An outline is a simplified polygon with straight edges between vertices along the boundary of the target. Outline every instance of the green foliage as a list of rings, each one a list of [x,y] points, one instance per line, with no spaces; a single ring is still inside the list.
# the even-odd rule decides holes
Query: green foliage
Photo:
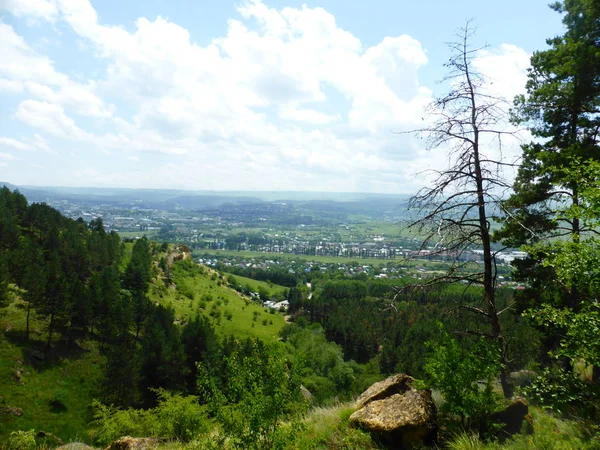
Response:
[[[592,385],[581,380],[579,376],[571,370],[559,368],[546,368],[528,387],[524,388],[524,393],[534,402],[558,413],[566,413],[589,417],[593,419],[597,417],[599,411],[600,387]]]
[[[35,438],[35,430],[31,429],[26,431],[17,431],[11,432],[6,445],[6,450],[37,450],[37,444]]]
[[[568,309],[558,309],[548,305],[543,305],[540,309],[528,311],[527,315],[537,324],[547,327],[553,327],[564,330],[563,337],[558,348],[550,352],[550,356],[569,358],[572,362],[581,359],[595,366],[600,366],[600,332],[600,304],[595,301],[584,307],[581,312],[576,313]]]
[[[327,340],[324,331],[318,324],[305,328],[301,328],[295,325],[288,325],[289,329],[284,333],[286,341],[294,348],[297,359],[301,362],[300,372],[303,383],[314,396],[317,403],[321,403],[332,397],[342,397],[349,393],[355,379],[354,372],[350,364],[344,361],[342,347]]]
[[[518,434],[511,439],[501,444],[494,441],[485,441],[476,435],[466,432],[461,433],[451,438],[447,444],[447,448],[451,450],[576,450],[590,450],[597,449],[600,443],[583,430],[580,422],[563,420],[536,408],[530,408],[533,419],[534,434]]]
[[[94,413],[89,432],[91,438],[97,443],[106,444],[124,435],[130,435],[136,437],[156,437],[162,439],[188,441],[203,433],[208,432],[208,421],[204,408],[198,404],[196,396],[182,396],[178,394],[171,394],[163,390],[157,390],[158,404],[155,408],[146,410],[136,409],[120,409],[102,404],[95,400],[92,404]]]
[[[492,381],[499,371],[498,364],[498,348],[482,338],[477,340],[473,347],[473,351],[464,350],[457,341],[449,336],[440,325],[441,343],[430,345],[432,352],[427,358],[425,366],[429,386],[439,389],[442,393],[445,402],[442,406],[442,410],[451,414],[458,415],[464,423],[467,417],[474,420],[482,419],[488,413],[497,408],[498,399],[492,388]]]
[[[225,435],[236,448],[261,449],[282,448],[291,433],[294,434],[294,427],[283,427],[281,421],[302,407],[298,378],[293,362],[284,356],[280,345],[272,344],[266,346],[257,341],[251,341],[242,345],[233,341],[227,345],[234,350],[224,358],[224,366],[220,372],[221,380],[217,381],[214,377],[210,376],[211,368],[199,366],[198,388],[204,400],[210,403],[212,408],[217,408],[216,413]]]

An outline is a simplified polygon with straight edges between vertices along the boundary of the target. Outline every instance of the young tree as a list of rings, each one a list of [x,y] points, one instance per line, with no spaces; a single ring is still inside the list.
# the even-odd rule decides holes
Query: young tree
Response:
[[[481,49],[472,47],[470,42],[475,32],[468,21],[458,35],[458,41],[449,44],[452,55],[446,66],[450,73],[442,80],[450,85],[449,92],[432,103],[427,110],[433,122],[430,126],[412,132],[426,135],[429,149],[448,149],[449,166],[445,169],[433,171],[433,183],[421,190],[409,200],[409,208],[418,212],[417,218],[408,226],[425,236],[422,250],[433,247],[432,253],[452,260],[451,266],[443,276],[428,280],[425,284],[435,284],[443,282],[463,282],[483,286],[482,305],[461,305],[479,316],[488,324],[487,331],[469,330],[470,334],[483,335],[497,342],[500,347],[500,378],[505,397],[512,394],[507,372],[506,341],[502,332],[495,294],[497,278],[496,263],[496,252],[492,248],[490,223],[491,209],[498,204],[502,194],[509,186],[502,176],[503,166],[511,165],[495,154],[501,150],[502,138],[513,133],[502,130],[507,101],[490,94],[485,77],[474,69],[474,59]],[[482,248],[483,264],[471,264],[469,253],[473,248]]]

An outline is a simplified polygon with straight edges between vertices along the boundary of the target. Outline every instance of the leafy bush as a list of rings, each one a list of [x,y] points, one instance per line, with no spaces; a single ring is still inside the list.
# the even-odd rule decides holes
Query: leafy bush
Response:
[[[10,436],[7,443],[6,448],[8,450],[36,450],[37,446],[35,438],[35,430],[31,429],[26,431],[15,431],[11,432]]]
[[[574,372],[556,368],[557,369],[545,369],[540,376],[535,379],[530,386],[523,389],[526,396],[533,401],[547,408],[555,411],[559,413],[576,412],[592,418],[596,416],[600,407],[598,405],[598,398],[600,398],[600,387],[581,381]]]
[[[293,363],[284,354],[280,345],[276,344],[268,346],[258,341],[249,341],[243,344],[233,342],[234,351],[229,355],[224,357],[224,365],[218,377],[210,376],[211,368],[198,363],[198,389],[203,399],[214,412],[222,426],[223,435],[233,447],[247,449],[265,449],[284,448],[296,431],[296,427],[282,424],[282,419],[288,418],[304,406],[300,393],[299,382]]]
[[[159,388],[157,394],[159,402],[157,407],[149,410],[129,409],[122,410],[111,406],[104,405],[97,401],[91,403],[94,410],[93,419],[89,433],[92,439],[101,444],[106,444],[122,436],[127,435],[139,437],[156,437],[162,439],[188,441],[208,430],[205,408],[199,405],[195,396],[182,396],[178,394],[171,394]]]
[[[197,435],[208,431],[206,414],[203,407],[199,405],[195,396],[182,396],[178,394],[171,394],[164,390],[161,389],[157,390],[159,402],[158,406],[152,410],[150,416],[155,424],[155,435],[162,438],[173,439],[188,441]]]
[[[464,424],[467,417],[475,420],[480,419],[498,407],[499,399],[492,389],[492,381],[498,372],[498,349],[482,338],[475,343],[473,352],[463,349],[457,341],[449,336],[440,324],[441,340],[440,344],[429,344],[433,352],[426,358],[425,371],[428,376],[428,382],[430,386],[438,389],[442,392],[445,402],[441,407],[444,412],[460,416]]]

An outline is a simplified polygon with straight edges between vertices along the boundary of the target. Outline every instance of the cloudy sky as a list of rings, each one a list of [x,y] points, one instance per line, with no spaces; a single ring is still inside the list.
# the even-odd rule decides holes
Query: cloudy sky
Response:
[[[273,0],[0,0],[0,180],[22,185],[105,186],[232,190],[295,190],[412,193],[422,181],[419,171],[442,164],[444,151],[427,152],[418,138],[393,133],[422,126],[423,108],[446,87],[439,84],[449,52],[445,45],[467,18],[474,18],[478,31],[474,44],[488,46],[473,63],[488,76],[496,93],[510,98],[522,91],[531,52],[545,48],[545,39],[561,32],[560,16],[547,7],[548,0],[483,1],[479,0],[317,0],[311,1]],[[517,147],[505,151],[517,154]]]

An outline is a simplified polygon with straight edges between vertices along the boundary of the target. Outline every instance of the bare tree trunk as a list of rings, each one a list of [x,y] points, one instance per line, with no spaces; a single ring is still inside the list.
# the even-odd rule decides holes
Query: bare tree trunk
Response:
[[[411,199],[409,206],[419,209],[423,215],[409,226],[426,233],[425,243],[435,239],[438,254],[447,257],[454,252],[458,254],[447,274],[436,278],[430,284],[442,282],[465,282],[483,287],[482,307],[466,306],[468,310],[478,314],[490,326],[485,336],[499,346],[500,380],[505,398],[512,397],[512,388],[508,374],[507,357],[507,344],[502,332],[496,300],[496,273],[495,254],[492,250],[490,226],[486,208],[491,204],[499,203],[500,199],[497,190],[509,189],[510,185],[500,176],[501,168],[507,164],[500,158],[481,154],[481,137],[486,134],[498,139],[499,147],[501,136],[514,134],[496,128],[503,119],[508,103],[485,92],[485,78],[472,70],[472,63],[479,49],[470,48],[469,39],[473,33],[468,24],[461,30],[459,41],[449,45],[455,54],[446,65],[451,71],[444,81],[450,81],[451,91],[430,105],[430,113],[437,119],[431,127],[415,131],[427,134],[429,148],[451,146],[450,167],[444,170],[435,171],[436,179],[431,187],[424,188]],[[474,273],[468,273],[466,264],[460,261],[460,255],[475,246],[483,249],[483,270],[478,268]]]

